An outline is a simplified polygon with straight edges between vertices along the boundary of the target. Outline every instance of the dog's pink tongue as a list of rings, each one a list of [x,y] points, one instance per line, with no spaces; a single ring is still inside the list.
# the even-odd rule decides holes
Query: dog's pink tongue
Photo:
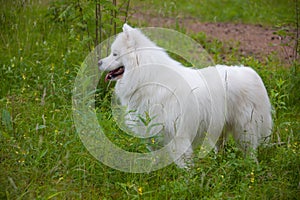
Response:
[[[110,72],[106,74],[105,78],[105,82],[109,81],[111,78],[111,73]]]

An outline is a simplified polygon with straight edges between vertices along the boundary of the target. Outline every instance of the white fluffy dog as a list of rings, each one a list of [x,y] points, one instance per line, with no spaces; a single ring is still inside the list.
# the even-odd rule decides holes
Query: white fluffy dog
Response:
[[[267,141],[271,133],[272,124],[271,113],[271,107],[265,87],[259,75],[252,68],[241,66],[227,66],[219,65],[202,69],[194,69],[185,67],[170,57],[166,52],[151,41],[139,30],[124,24],[122,33],[117,36],[111,47],[111,54],[107,57],[99,60],[98,64],[101,71],[108,71],[105,80],[117,80],[115,92],[121,104],[127,108],[126,123],[135,133],[143,137],[149,137],[163,135],[163,144],[167,146],[170,157],[181,167],[186,167],[196,145],[209,146],[217,150],[226,140],[228,134],[232,133],[235,140],[245,153],[255,149],[263,142]]]

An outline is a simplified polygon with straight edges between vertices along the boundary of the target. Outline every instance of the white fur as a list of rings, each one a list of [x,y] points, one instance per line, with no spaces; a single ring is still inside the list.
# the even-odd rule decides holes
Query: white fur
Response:
[[[263,142],[267,141],[271,133],[272,124],[271,113],[271,107],[265,87],[259,75],[252,68],[241,66],[230,66],[219,65],[202,69],[187,68],[171,58],[163,49],[157,46],[138,30],[124,24],[123,32],[119,34],[111,47],[111,54],[99,61],[99,68],[103,71],[109,71],[125,65],[125,71],[121,79],[116,82],[115,93],[119,98],[122,105],[126,106],[128,111],[134,111],[127,118],[127,123],[136,132],[145,136],[157,134],[158,132],[163,134],[164,144],[168,144],[174,137],[178,136],[170,146],[169,153],[180,167],[186,167],[186,160],[190,158],[193,151],[192,146],[202,140],[206,133],[212,136],[218,136],[224,130],[215,147],[217,150],[226,140],[228,133],[232,133],[236,141],[244,152],[256,148]],[[144,116],[147,112],[153,119],[147,126],[153,126],[149,132],[142,128],[142,124],[139,120],[139,115]],[[148,85],[144,83],[153,83]]]

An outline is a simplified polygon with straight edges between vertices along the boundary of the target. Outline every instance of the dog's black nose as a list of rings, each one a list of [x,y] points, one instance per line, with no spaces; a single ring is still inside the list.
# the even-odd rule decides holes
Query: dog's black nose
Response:
[[[102,64],[102,60],[99,60],[98,62],[98,66],[99,68]]]

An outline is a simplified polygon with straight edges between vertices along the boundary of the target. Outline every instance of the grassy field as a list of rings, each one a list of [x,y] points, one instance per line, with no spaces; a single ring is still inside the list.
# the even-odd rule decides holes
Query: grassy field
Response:
[[[226,54],[228,64],[237,62],[252,66],[261,75],[267,88],[274,110],[274,127],[270,145],[259,149],[258,156],[259,166],[251,159],[243,157],[231,139],[224,150],[217,154],[212,153],[199,161],[195,156],[195,166],[188,171],[177,168],[174,164],[160,170],[146,174],[126,173],[112,169],[102,164],[91,155],[82,143],[74,127],[72,115],[72,89],[76,75],[82,63],[94,45],[94,6],[93,1],[58,1],[52,5],[47,1],[0,0],[0,78],[1,82],[0,95],[0,199],[300,199],[300,145],[299,62],[290,63],[283,67],[274,54],[263,62],[249,56],[239,56],[224,48],[220,41],[208,41],[203,34],[191,35],[198,41],[203,43],[216,62],[221,61],[222,55]],[[295,19],[293,1],[251,1],[226,0],[222,1],[204,1],[200,4],[193,1],[165,1],[161,4],[157,1],[131,1],[132,6],[148,5],[151,10],[170,16],[184,15],[203,18],[204,21],[217,21],[255,23],[274,25],[289,23]],[[120,134],[114,134],[120,146],[128,146],[132,149],[142,148],[131,138],[125,138],[117,128],[111,116],[110,105],[110,96],[106,94],[112,87],[104,84],[99,94],[102,108],[106,111],[106,128]],[[109,36],[111,5],[106,2],[103,19],[103,37]],[[120,30],[121,20],[117,19],[118,30]]]
[[[282,0],[247,0],[243,1],[233,0],[210,0],[212,1],[205,0],[201,1],[197,0],[191,0],[188,2],[180,0],[178,1],[172,1],[170,0],[162,2],[158,0],[152,0],[148,1],[137,1],[139,6],[139,10],[143,10],[143,14],[150,10],[150,15],[155,16],[159,15],[166,17],[193,17],[202,21],[219,22],[223,22],[248,23],[257,24],[259,23],[272,25],[289,22],[295,13],[295,1],[291,0],[284,1]]]

